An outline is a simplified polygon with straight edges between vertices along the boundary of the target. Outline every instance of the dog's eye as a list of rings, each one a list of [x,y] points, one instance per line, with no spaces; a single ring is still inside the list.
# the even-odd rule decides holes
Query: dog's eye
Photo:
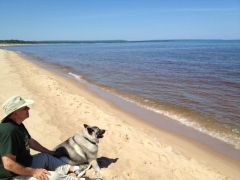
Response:
[[[94,130],[90,128],[87,128],[89,134],[92,135],[92,133]]]

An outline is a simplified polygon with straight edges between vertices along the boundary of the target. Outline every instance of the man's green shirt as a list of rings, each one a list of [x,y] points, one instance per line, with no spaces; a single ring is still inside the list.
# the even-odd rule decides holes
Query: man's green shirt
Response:
[[[32,161],[32,156],[30,155],[29,140],[31,138],[27,130],[23,124],[19,124],[21,125],[15,123],[9,119],[8,119],[1,123],[0,124],[0,156],[3,156],[9,154],[16,156],[16,161],[20,164],[24,166],[28,167],[31,165]],[[15,176],[15,174],[4,169],[3,164],[1,158],[0,161],[0,179],[9,179],[14,176]]]

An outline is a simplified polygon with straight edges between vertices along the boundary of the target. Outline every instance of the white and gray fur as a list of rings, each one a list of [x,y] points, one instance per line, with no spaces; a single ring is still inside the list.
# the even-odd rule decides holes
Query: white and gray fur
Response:
[[[98,148],[99,138],[102,138],[105,131],[104,129],[101,129],[95,126],[91,126],[84,124],[84,127],[82,131],[76,134],[57,146],[55,149],[55,156],[61,159],[65,162],[72,165],[79,165],[87,163],[92,166],[95,170],[96,171],[100,171],[100,168],[97,162],[97,158]]]

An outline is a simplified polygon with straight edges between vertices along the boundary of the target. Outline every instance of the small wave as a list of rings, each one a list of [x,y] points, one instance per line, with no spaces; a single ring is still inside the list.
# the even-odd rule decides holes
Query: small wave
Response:
[[[73,77],[79,81],[83,81],[83,80],[82,76],[75,74],[71,72],[68,72],[67,74]]]

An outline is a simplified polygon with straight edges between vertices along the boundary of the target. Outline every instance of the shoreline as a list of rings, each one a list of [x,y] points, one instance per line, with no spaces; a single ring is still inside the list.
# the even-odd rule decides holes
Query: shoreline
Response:
[[[117,162],[110,164],[108,168],[104,168],[103,174],[109,179],[141,179],[149,178],[153,179],[190,179],[190,177],[204,179],[208,178],[213,179],[222,179],[226,176],[236,179],[240,176],[239,162],[224,156],[220,153],[216,152],[197,142],[173,134],[164,130],[159,131],[143,122],[138,121],[138,117],[129,114],[120,110],[88,90],[82,85],[53,73],[48,71],[10,51],[0,50],[0,57],[4,62],[1,62],[1,68],[8,67],[1,73],[0,77],[6,72],[7,81],[2,78],[4,87],[4,82],[10,81],[6,88],[1,88],[1,102],[13,93],[18,93],[19,86],[21,89],[21,95],[34,99],[37,103],[32,109],[33,116],[38,120],[45,121],[47,126],[43,127],[41,123],[34,120],[32,125],[27,119],[27,127],[32,129],[31,133],[36,136],[50,148],[68,137],[80,127],[84,122],[94,124],[107,129],[107,135],[100,143],[100,148],[99,157],[104,156],[113,158],[118,158]],[[55,137],[49,138],[49,142],[44,141],[44,137],[40,130],[49,129],[53,129],[46,135],[50,135],[54,133]],[[74,118],[70,123],[65,122],[64,117]],[[112,144],[114,139],[118,144]],[[59,119],[58,123],[52,119]],[[79,124],[77,117],[81,119]],[[4,59],[8,59],[7,63]],[[17,83],[13,84],[14,80]]]

